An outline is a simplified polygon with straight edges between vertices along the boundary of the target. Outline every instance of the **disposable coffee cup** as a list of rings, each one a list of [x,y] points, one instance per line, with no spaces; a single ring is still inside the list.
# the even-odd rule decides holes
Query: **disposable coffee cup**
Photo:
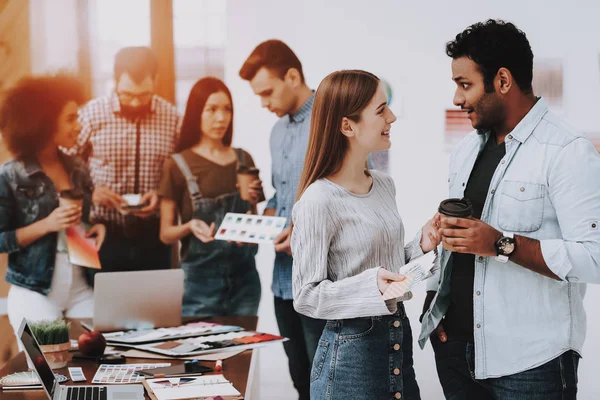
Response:
[[[440,214],[447,217],[464,218],[470,218],[472,215],[472,206],[469,200],[465,198],[461,199],[455,198],[451,198],[442,201],[439,206],[438,210]],[[452,228],[454,227],[442,222],[441,227],[443,229]]]
[[[70,205],[75,205],[82,209],[83,207],[84,196],[82,191],[75,189],[71,189],[65,190],[59,193],[59,207]]]
[[[80,190],[74,189],[64,190],[59,193],[59,206],[64,206],[73,204],[82,207],[83,205],[84,195]]]
[[[259,179],[259,169],[252,167],[239,167],[237,171],[237,181],[239,188],[240,195],[243,200],[247,201],[251,200],[249,188],[251,183]],[[260,202],[265,200],[264,194],[262,192],[259,197],[258,202]]]

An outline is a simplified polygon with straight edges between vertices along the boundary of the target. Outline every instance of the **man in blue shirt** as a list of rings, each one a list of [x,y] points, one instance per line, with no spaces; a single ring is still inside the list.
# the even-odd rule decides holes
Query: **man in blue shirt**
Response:
[[[430,336],[434,351],[438,373],[446,398],[454,400],[575,399],[577,391],[577,371],[586,331],[586,320],[583,302],[587,282],[600,284],[600,157],[590,142],[549,111],[545,100],[534,95],[532,87],[533,54],[526,36],[511,23],[489,20],[469,27],[446,45],[446,52],[452,59],[452,78],[457,86],[453,102],[467,113],[476,131],[464,138],[451,155],[449,173],[450,197],[468,197],[473,207],[472,219],[442,217],[442,223],[452,227],[441,229],[443,249],[440,255],[441,270],[439,279],[431,278],[419,342],[423,347]]]
[[[291,49],[280,40],[268,40],[258,45],[246,60],[239,73],[242,79],[248,80],[254,93],[260,97],[262,106],[274,113],[280,118],[271,131],[270,146],[272,161],[272,183],[276,191],[275,195],[269,200],[264,215],[287,217],[286,229],[275,240],[276,255],[273,276],[272,290],[274,294],[275,313],[281,335],[291,339],[283,344],[289,361],[290,374],[301,399],[309,399],[310,373],[312,362],[325,322],[307,317],[296,312],[293,307],[292,284],[292,263],[289,226],[292,209],[296,199],[299,182],[303,169],[310,131],[310,122],[314,93],[306,84],[300,61]]]

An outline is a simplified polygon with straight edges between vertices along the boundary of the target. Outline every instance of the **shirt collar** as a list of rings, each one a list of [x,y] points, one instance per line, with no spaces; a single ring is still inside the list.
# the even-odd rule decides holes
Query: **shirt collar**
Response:
[[[548,111],[548,105],[545,99],[541,97],[538,97],[537,101],[531,109],[525,116],[509,134],[511,136],[519,142],[524,143],[529,138],[540,121]]]
[[[43,171],[39,163],[35,157],[31,156],[32,157],[25,157],[21,159],[21,162],[25,171],[28,176],[31,176],[38,173],[42,173]],[[63,163],[67,172],[69,173],[73,170],[74,166],[74,162],[72,158],[65,154],[61,151],[59,151],[59,156]]]
[[[530,110],[507,136],[507,140],[514,139],[523,144],[531,135],[548,110],[548,105],[546,101],[543,97],[538,97],[536,102]],[[492,132],[488,130],[486,131],[479,131],[483,146]]]
[[[111,93],[110,100],[110,105],[112,112],[116,114],[120,114],[121,110],[120,102],[117,94],[115,90]],[[150,112],[155,113],[157,107],[158,99],[157,95],[153,95],[151,102],[151,108]]]
[[[304,120],[305,118],[311,114],[312,108],[314,101],[315,92],[313,91],[311,96],[309,98],[301,107],[296,113],[292,115],[290,113],[289,118],[290,122],[300,122]]]

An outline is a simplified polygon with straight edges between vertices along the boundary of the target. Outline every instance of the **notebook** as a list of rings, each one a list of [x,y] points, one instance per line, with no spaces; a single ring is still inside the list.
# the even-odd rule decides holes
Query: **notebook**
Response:
[[[172,400],[206,398],[220,396],[225,399],[242,399],[241,394],[223,375],[208,375],[202,376],[183,378],[171,378],[147,379],[142,382],[150,395],[157,400]]]

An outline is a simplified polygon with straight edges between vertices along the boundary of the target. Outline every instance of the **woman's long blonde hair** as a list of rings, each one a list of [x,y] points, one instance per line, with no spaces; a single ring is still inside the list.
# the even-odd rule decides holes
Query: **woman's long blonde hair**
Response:
[[[343,70],[331,73],[321,82],[316,92],[311,119],[309,142],[305,159],[304,167],[297,194],[297,201],[305,191],[316,180],[329,176],[339,171],[349,148],[349,140],[341,131],[342,120],[345,117],[356,122],[360,121],[360,114],[370,102],[376,92],[379,82],[379,78],[373,74],[360,70]]]

